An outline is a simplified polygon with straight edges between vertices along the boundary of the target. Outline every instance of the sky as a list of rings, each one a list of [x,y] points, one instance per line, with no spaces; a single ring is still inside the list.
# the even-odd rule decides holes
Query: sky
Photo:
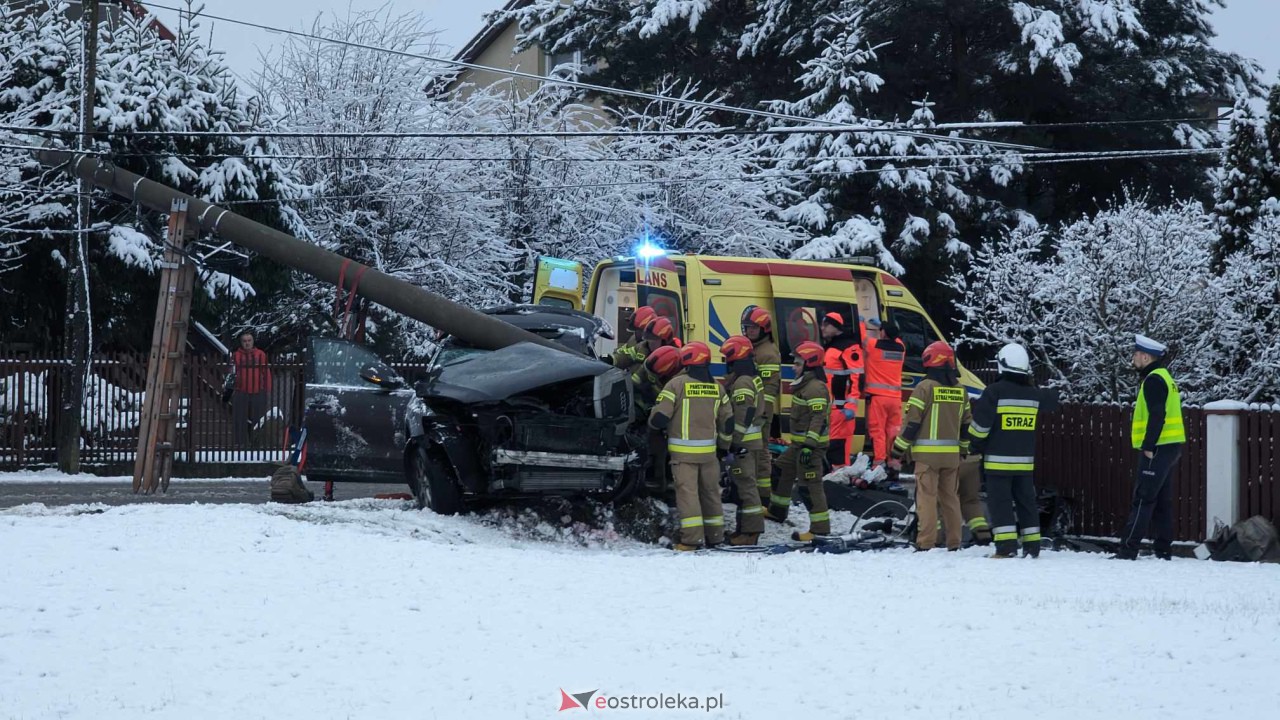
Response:
[[[506,0],[205,0],[205,13],[289,29],[303,29],[320,13],[346,12],[348,7],[355,10],[372,10],[386,6],[394,13],[420,12],[439,33],[439,42],[451,52],[460,48],[482,28],[482,14],[500,8]],[[1215,12],[1213,23],[1219,34],[1218,47],[1255,59],[1262,65],[1269,83],[1280,71],[1280,44],[1275,41],[1275,28],[1280,25],[1280,0],[1227,0],[1226,7]],[[206,32],[212,29],[214,47],[226,51],[233,70],[243,77],[253,76],[259,64],[259,51],[268,51],[286,36],[205,19],[202,24]],[[163,21],[176,25],[176,13],[155,6],[182,6],[182,0],[143,0]]]

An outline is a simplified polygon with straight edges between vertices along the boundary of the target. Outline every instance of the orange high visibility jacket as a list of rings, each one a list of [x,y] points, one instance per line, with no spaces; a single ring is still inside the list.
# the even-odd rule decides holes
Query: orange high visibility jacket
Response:
[[[900,339],[881,338],[873,342],[866,350],[865,364],[866,394],[873,396],[893,397],[901,400],[901,384],[906,348]]]

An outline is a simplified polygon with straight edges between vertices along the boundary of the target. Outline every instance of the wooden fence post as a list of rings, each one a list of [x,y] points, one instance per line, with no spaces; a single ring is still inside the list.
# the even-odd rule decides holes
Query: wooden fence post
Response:
[[[1220,521],[1231,526],[1240,519],[1240,477],[1241,473],[1240,442],[1240,413],[1248,408],[1246,404],[1233,401],[1217,401],[1204,406],[1206,417],[1206,489],[1205,538],[1212,537],[1215,522]]]

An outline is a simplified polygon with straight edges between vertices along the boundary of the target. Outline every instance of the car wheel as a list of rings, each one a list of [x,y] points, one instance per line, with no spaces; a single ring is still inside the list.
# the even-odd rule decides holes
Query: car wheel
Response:
[[[445,515],[454,515],[461,511],[462,504],[458,486],[449,467],[431,454],[425,446],[417,446],[414,450],[412,466],[413,477],[411,483],[419,509],[429,509],[438,514]]]

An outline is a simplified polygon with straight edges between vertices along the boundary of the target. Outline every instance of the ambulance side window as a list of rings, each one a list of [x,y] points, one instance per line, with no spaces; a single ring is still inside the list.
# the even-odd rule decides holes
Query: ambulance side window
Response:
[[[803,342],[811,341],[823,344],[819,327],[821,319],[828,313],[835,312],[846,318],[854,317],[852,304],[828,301],[776,298],[776,306],[775,327],[780,350],[784,363],[794,363],[794,348]]]
[[[904,367],[904,372],[920,374],[925,373],[921,355],[926,346],[939,339],[932,327],[923,315],[914,311],[890,306],[888,310],[888,319],[896,324],[907,351]]]

